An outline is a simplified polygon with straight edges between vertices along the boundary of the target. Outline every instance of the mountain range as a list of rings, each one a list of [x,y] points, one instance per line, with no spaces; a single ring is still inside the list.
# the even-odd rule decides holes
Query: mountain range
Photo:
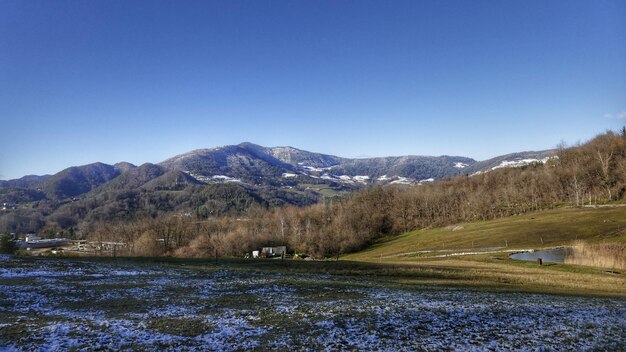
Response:
[[[0,230],[23,231],[38,231],[51,223],[62,229],[96,221],[120,220],[140,215],[156,216],[168,212],[194,213],[198,216],[218,215],[245,210],[255,204],[262,206],[308,205],[371,185],[417,184],[465,174],[484,173],[496,168],[521,166],[536,162],[544,162],[553,154],[552,150],[508,154],[480,162],[468,157],[454,156],[403,156],[353,159],[310,152],[291,147],[265,147],[249,143],[196,150],[172,157],[157,164],[148,163],[138,166],[124,162],[111,165],[100,163],[71,167],[53,175],[27,176],[14,180],[0,181]]]

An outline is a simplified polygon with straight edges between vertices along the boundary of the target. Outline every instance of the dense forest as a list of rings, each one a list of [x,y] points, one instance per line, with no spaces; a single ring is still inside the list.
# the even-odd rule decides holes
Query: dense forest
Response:
[[[461,176],[421,185],[373,187],[353,193],[344,198],[304,207],[266,207],[255,203],[237,215],[227,216],[207,216],[203,214],[180,214],[116,222],[95,222],[86,231],[90,239],[100,241],[117,241],[127,243],[128,255],[165,255],[201,257],[215,255],[241,256],[262,246],[287,245],[290,251],[319,258],[335,256],[360,249],[382,237],[413,230],[473,221],[493,219],[562,206],[574,206],[591,205],[624,199],[626,194],[626,129],[619,133],[609,132],[599,135],[587,143],[567,147],[561,144],[555,156],[545,163],[538,163],[518,168],[504,168],[478,174]]]

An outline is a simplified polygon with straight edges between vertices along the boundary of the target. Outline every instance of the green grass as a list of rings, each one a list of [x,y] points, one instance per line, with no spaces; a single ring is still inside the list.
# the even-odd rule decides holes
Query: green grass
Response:
[[[438,250],[467,251],[489,248],[526,249],[566,245],[576,240],[584,240],[592,243],[601,241],[626,242],[626,207],[617,207],[613,208],[565,208],[504,218],[496,220],[461,224],[440,228],[415,231],[384,239],[363,251],[343,257],[352,260],[370,260],[383,257],[399,256],[413,252]]]
[[[326,198],[330,198],[339,197],[345,194],[345,192],[341,192],[334,189],[324,184],[300,184],[300,187],[305,188],[307,188],[319,194],[320,194]]]
[[[626,296],[626,273],[620,271],[575,265],[551,263],[541,266],[534,262],[510,260],[506,250],[539,248],[567,245],[577,240],[583,240],[590,243],[609,242],[626,242],[626,207],[607,207],[603,208],[564,208],[505,218],[496,220],[462,224],[440,228],[415,231],[383,239],[363,251],[343,256],[342,260],[378,264],[391,269],[395,274],[405,273],[400,281],[434,285],[461,286],[492,290],[506,290],[566,294],[575,293]],[[482,252],[489,253],[448,257],[436,257],[453,252]]]

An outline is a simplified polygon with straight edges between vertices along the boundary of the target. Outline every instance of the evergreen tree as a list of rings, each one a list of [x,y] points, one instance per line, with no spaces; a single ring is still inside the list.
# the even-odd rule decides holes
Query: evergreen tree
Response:
[[[13,254],[17,249],[17,245],[15,241],[11,236],[10,232],[6,232],[0,236],[0,253],[5,254]]]

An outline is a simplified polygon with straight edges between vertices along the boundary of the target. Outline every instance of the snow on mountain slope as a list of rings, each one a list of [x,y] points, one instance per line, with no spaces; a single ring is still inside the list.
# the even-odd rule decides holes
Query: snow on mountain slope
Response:
[[[544,157],[546,158],[538,159],[533,158],[513,160],[509,161],[510,160],[504,160],[498,165],[491,168],[491,170],[495,170],[500,168],[515,167],[520,167],[529,165],[535,163],[539,163],[544,164],[549,160],[553,158],[554,157]]]
[[[503,155],[490,159],[478,162],[463,169],[463,172],[470,175],[478,174],[502,168],[515,167],[521,167],[533,164],[534,163],[545,163],[555,156],[556,150],[546,150],[544,151],[531,151],[514,153]]]

